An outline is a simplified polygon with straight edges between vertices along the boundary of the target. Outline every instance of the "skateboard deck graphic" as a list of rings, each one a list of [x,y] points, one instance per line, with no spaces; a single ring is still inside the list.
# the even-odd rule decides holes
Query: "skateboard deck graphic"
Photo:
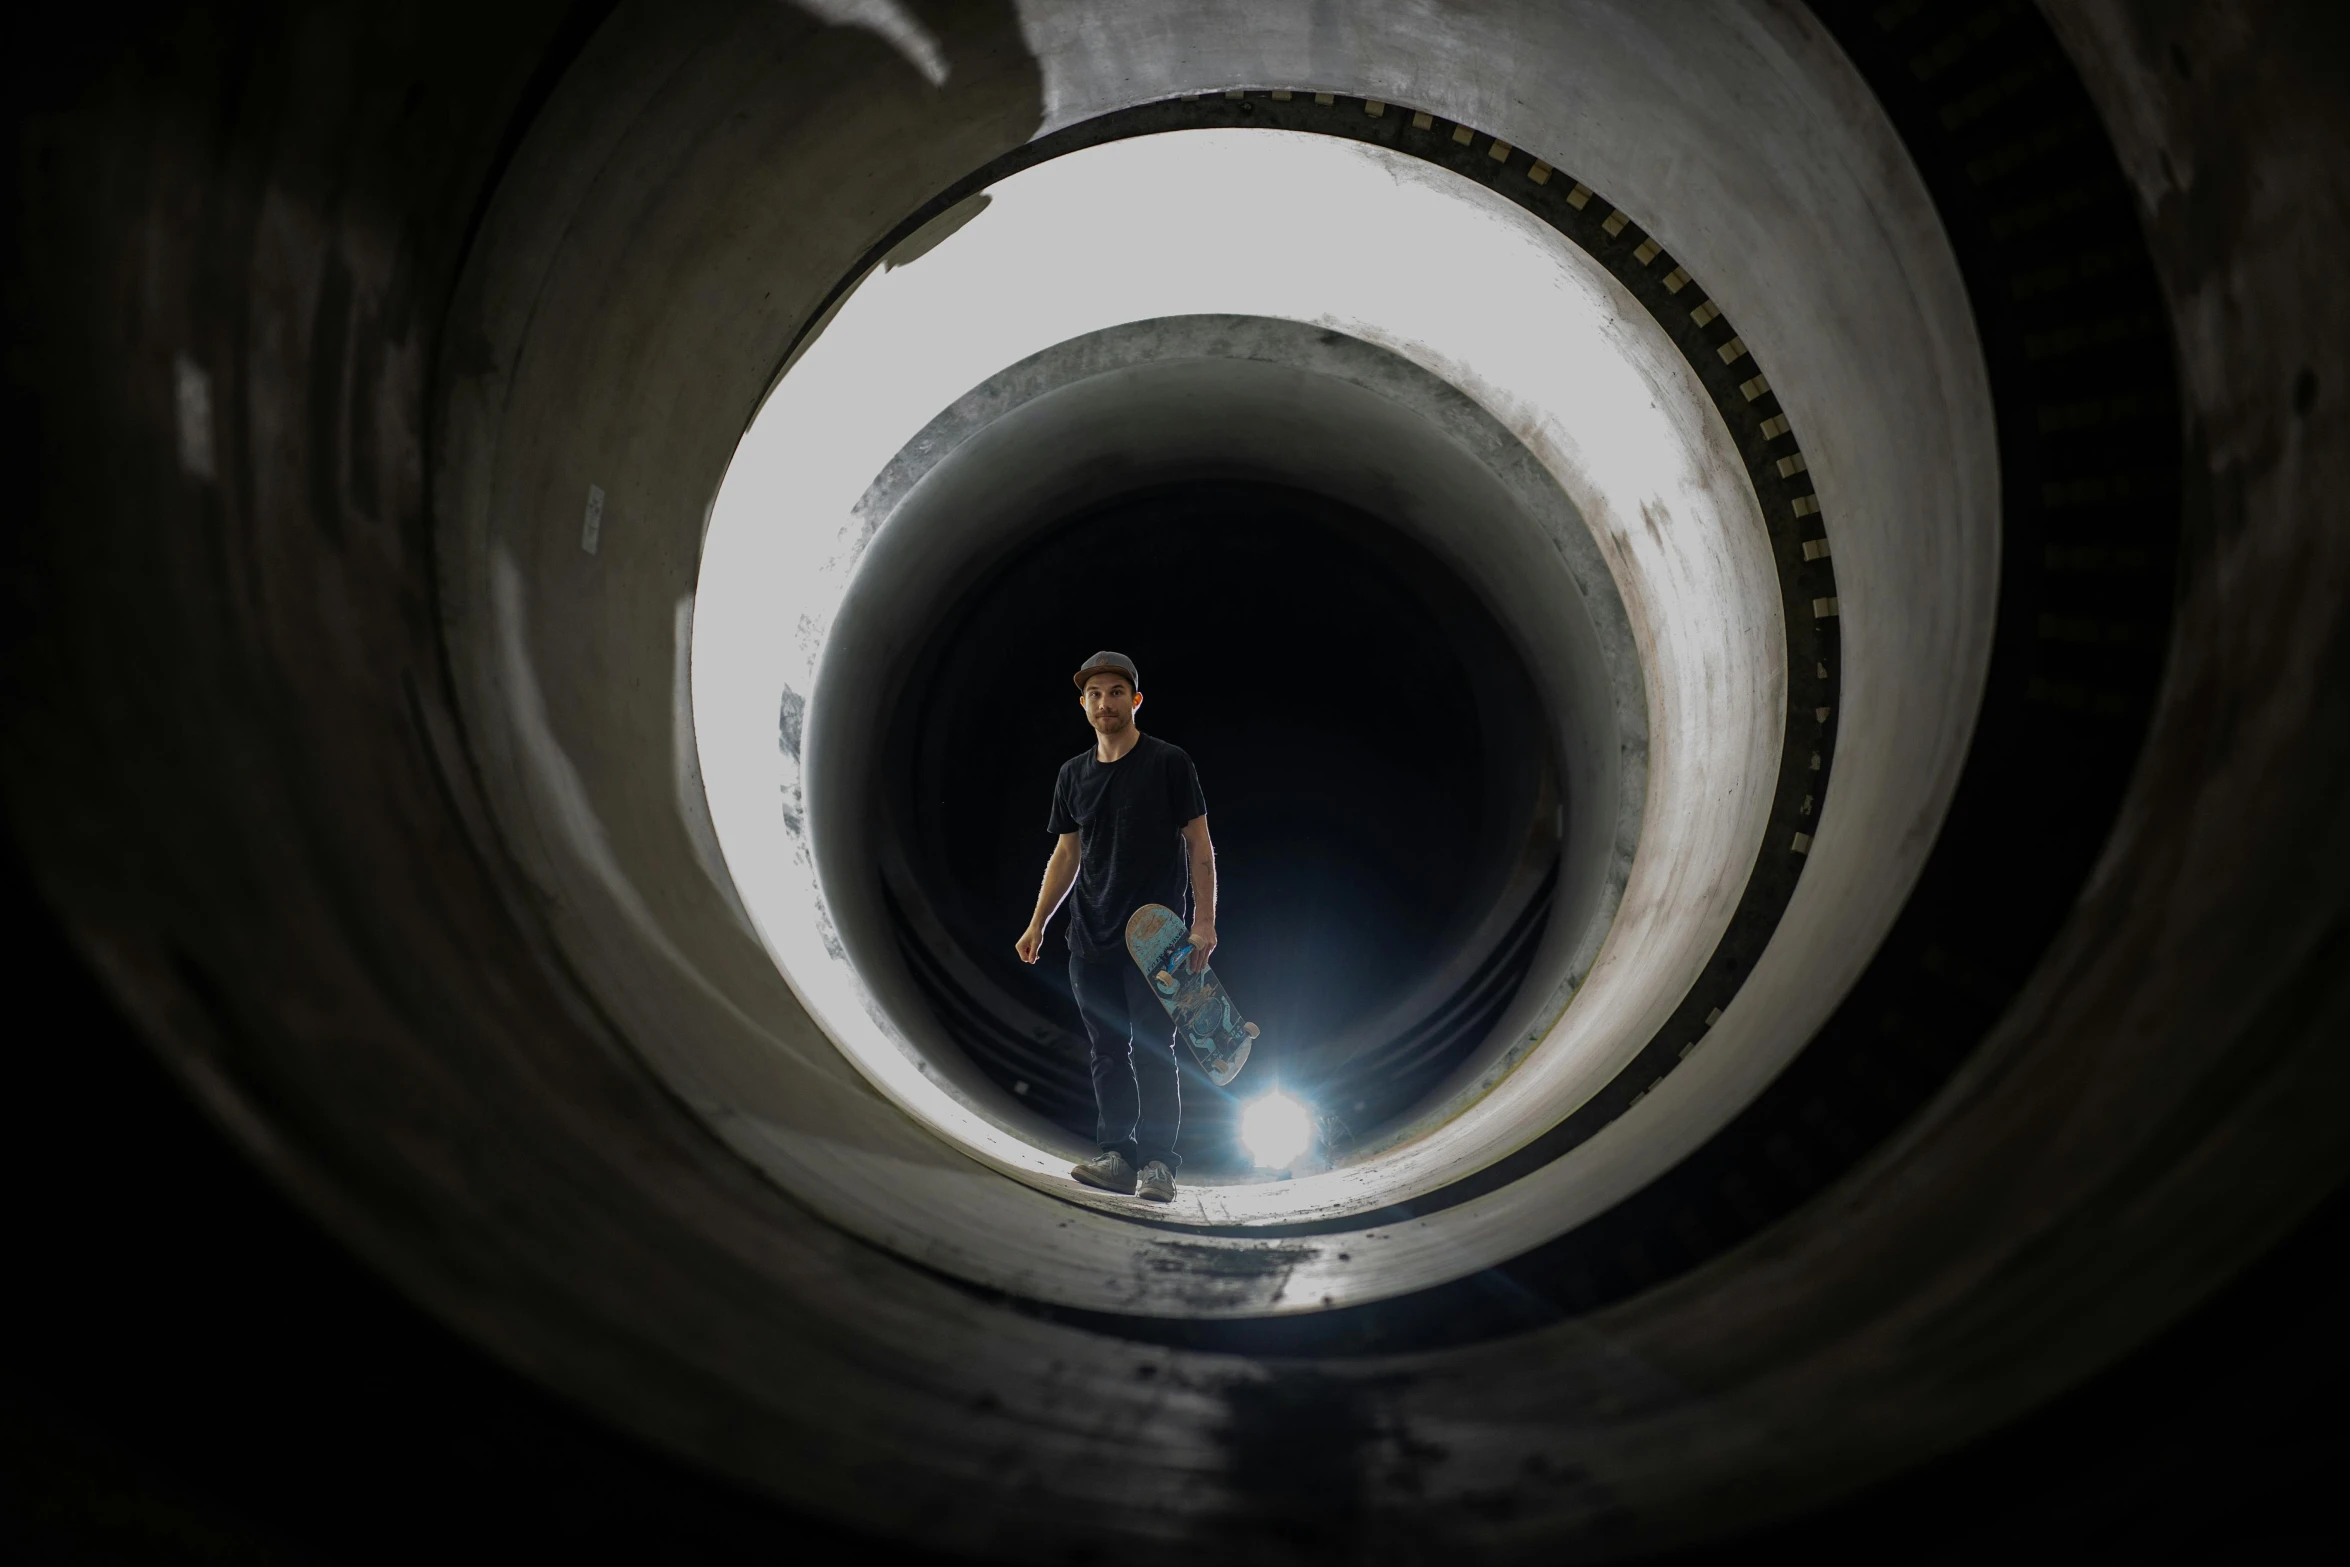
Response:
[[[1243,1067],[1259,1031],[1256,1025],[1243,1020],[1211,968],[1192,973],[1189,961],[1192,950],[1186,926],[1176,913],[1163,905],[1148,904],[1135,911],[1126,927],[1126,948],[1212,1082],[1221,1087],[1231,1082]]]

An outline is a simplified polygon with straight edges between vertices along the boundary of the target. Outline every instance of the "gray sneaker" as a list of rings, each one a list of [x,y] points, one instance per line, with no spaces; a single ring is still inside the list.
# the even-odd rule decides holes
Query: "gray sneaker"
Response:
[[[1138,1197],[1157,1202],[1171,1202],[1176,1192],[1176,1182],[1173,1172],[1164,1161],[1152,1160],[1145,1164],[1141,1170],[1135,1192]]]
[[[1075,1179],[1090,1186],[1120,1194],[1133,1194],[1136,1189],[1136,1174],[1126,1158],[1116,1151],[1108,1151],[1073,1166],[1070,1173]]]

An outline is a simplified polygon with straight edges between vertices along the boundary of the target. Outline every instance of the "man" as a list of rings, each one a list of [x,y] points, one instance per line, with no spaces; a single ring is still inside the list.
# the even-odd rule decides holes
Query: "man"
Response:
[[[1192,969],[1204,969],[1217,944],[1214,855],[1196,771],[1182,749],[1140,733],[1134,720],[1142,701],[1135,664],[1123,654],[1102,650],[1087,660],[1074,677],[1096,743],[1058,770],[1048,831],[1058,835],[1031,920],[1016,948],[1023,962],[1038,962],[1046,924],[1074,886],[1076,897],[1067,932],[1071,988],[1089,1041],[1100,1154],[1072,1167],[1075,1179],[1101,1189],[1167,1203],[1175,1196],[1180,1102],[1175,1030],[1124,947],[1125,924],[1135,909],[1154,902],[1184,912],[1188,888]]]

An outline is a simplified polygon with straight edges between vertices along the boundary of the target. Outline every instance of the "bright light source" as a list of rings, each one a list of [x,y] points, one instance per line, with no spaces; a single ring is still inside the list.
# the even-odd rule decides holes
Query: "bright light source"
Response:
[[[1314,1135],[1314,1117],[1305,1105],[1283,1093],[1273,1091],[1246,1105],[1241,1118],[1241,1137],[1258,1166],[1277,1169],[1289,1166],[1311,1148]]]

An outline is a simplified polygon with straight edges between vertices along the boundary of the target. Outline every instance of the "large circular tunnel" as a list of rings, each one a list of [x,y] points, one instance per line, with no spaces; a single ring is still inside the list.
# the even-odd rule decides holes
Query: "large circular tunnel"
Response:
[[[2165,1339],[2327,1203],[2343,1175],[2343,665],[2336,302],[2318,260],[2349,223],[2325,50],[2275,51],[2207,15],[2112,6],[1124,5],[810,3],[156,19],[144,50],[80,39],[20,95],[13,378],[36,500],[17,520],[8,790],[27,896],[224,1133],[347,1249],[480,1352],[727,1497],[666,1503],[742,1530],[989,1559],[1628,1559],[1737,1541],[1944,1471]],[[1084,1045],[1058,965],[1017,960],[1057,764],[1089,742],[1067,676],[1097,646],[1137,657],[1143,722],[1199,764],[1220,856],[1222,973],[1265,1032],[1232,1086],[1186,1077],[1183,1187],[1162,1207],[1070,1183],[1093,1127]],[[1237,1134],[1240,1107],[1276,1083],[1315,1109],[1312,1149],[1271,1168]]]

